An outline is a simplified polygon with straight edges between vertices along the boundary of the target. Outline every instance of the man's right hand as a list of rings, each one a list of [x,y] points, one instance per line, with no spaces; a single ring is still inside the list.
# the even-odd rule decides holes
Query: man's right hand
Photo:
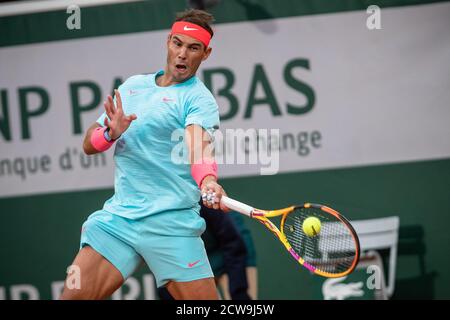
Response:
[[[116,103],[117,106],[115,106],[112,96],[108,95],[107,99],[104,103],[104,106],[107,116],[104,121],[105,126],[110,128],[109,132],[109,136],[114,140],[120,137],[121,134],[127,130],[130,125],[132,121],[137,119],[137,116],[134,114],[128,115],[130,116],[125,115],[123,111],[121,97],[119,91],[115,89]]]

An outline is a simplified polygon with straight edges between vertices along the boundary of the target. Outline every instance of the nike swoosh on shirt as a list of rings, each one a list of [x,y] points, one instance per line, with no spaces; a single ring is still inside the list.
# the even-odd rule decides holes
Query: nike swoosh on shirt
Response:
[[[199,30],[195,28],[189,28],[191,27],[184,26],[184,31],[190,31]]]
[[[194,267],[196,264],[200,262],[200,260],[198,260],[192,263],[189,263],[188,266],[190,268]]]
[[[164,97],[163,97],[162,101],[165,102],[173,102],[174,100],[175,99]]]

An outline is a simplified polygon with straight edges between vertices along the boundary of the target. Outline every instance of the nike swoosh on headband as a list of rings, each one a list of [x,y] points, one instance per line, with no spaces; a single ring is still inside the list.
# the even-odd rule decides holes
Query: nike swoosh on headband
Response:
[[[199,29],[193,28],[191,28],[187,26],[184,26],[184,30],[187,31],[192,31],[197,30]]]

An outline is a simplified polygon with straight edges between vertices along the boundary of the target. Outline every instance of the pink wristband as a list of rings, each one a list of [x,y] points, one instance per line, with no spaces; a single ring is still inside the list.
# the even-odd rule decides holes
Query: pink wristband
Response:
[[[100,152],[106,151],[108,149],[114,144],[114,140],[110,142],[105,139],[104,134],[104,133],[107,128],[105,127],[98,127],[92,132],[91,139],[91,143],[94,148],[95,149]]]
[[[195,163],[191,165],[191,173],[193,178],[196,182],[200,189],[203,180],[206,176],[211,175],[215,177],[216,179],[218,178],[217,171],[217,164],[214,160],[214,162],[208,163],[204,162],[199,164],[195,164]]]

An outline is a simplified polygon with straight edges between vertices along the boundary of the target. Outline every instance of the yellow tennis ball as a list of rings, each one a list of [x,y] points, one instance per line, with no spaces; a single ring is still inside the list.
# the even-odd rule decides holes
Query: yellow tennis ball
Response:
[[[309,217],[305,219],[303,223],[303,230],[306,235],[310,237],[313,237],[320,233],[321,225],[321,223],[319,219],[315,217]]]

